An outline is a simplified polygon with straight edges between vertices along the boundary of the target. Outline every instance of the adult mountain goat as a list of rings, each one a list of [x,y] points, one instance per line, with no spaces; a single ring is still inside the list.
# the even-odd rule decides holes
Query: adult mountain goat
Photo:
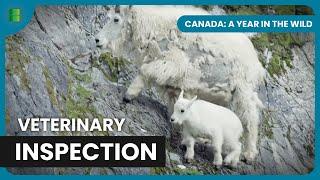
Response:
[[[182,33],[177,28],[176,22],[179,17],[183,15],[207,15],[209,13],[199,8],[180,6],[134,6],[132,7],[126,7],[116,8],[114,12],[110,12],[110,20],[96,36],[96,43],[98,47],[107,51],[111,51],[115,56],[120,56],[130,59],[134,59],[136,64],[140,65],[140,71],[131,84],[126,93],[125,100],[130,100],[137,96],[146,85],[151,83],[158,87],[172,112],[174,103],[181,89],[185,89],[185,96],[189,98],[196,95],[200,98],[210,102],[230,108],[236,113],[242,122],[245,132],[245,136],[244,155],[247,160],[253,160],[258,152],[256,146],[258,135],[259,113],[259,107],[263,106],[255,91],[256,87],[262,82],[265,72],[259,61],[253,45],[244,33]]]

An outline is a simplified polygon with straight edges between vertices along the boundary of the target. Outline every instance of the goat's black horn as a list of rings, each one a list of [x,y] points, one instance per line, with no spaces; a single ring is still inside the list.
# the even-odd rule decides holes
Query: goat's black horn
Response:
[[[120,11],[120,5],[116,5],[115,8],[115,13],[118,13],[119,15]]]

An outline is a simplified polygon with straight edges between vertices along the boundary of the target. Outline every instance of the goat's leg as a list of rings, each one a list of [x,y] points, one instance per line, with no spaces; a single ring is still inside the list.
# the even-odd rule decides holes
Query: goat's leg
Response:
[[[183,137],[182,144],[185,144],[186,146],[186,151],[185,156],[184,156],[187,162],[189,162],[194,159],[194,148],[195,140],[185,129],[183,132]]]
[[[214,151],[214,159],[213,164],[216,166],[221,166],[222,164],[222,154],[221,156],[222,150],[223,138],[221,133],[217,133],[212,136],[212,144]]]
[[[231,108],[239,117],[241,121],[244,128],[244,137],[245,141],[244,146],[244,154],[243,152],[244,158],[248,161],[253,161],[258,153],[257,146],[258,136],[259,114],[259,109],[262,105],[261,101],[257,97],[255,92],[249,87],[251,86],[243,86],[245,87],[240,87],[236,88],[236,89],[233,96],[231,104]]]
[[[253,161],[258,153],[257,146],[258,137],[259,117],[259,112],[257,106],[255,102],[251,100],[246,100],[247,105],[245,105],[249,108],[244,111],[243,110],[242,120],[246,123],[243,123],[245,131],[245,142],[244,151],[243,155],[247,161]]]
[[[243,155],[248,161],[253,161],[258,153],[257,147],[256,144],[258,140],[258,123],[255,118],[250,120],[248,120],[247,127],[246,126],[247,132],[247,133],[245,137],[246,139],[246,143]]]
[[[231,152],[225,157],[224,162],[227,165],[231,165],[232,167],[236,167],[237,163],[239,162],[239,158],[241,153],[241,143],[239,142],[231,142],[230,145]]]
[[[193,160],[194,158],[194,148],[195,140],[192,138],[188,138],[187,141],[189,143],[186,143],[186,151],[185,156],[184,156],[187,162],[189,162]]]

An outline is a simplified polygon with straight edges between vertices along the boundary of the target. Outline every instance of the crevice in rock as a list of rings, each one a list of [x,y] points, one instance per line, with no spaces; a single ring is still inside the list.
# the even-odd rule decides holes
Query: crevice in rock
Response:
[[[41,22],[40,21],[37,14],[37,11],[35,11],[34,14],[35,19],[40,28],[43,32],[47,34],[47,32],[45,28]]]

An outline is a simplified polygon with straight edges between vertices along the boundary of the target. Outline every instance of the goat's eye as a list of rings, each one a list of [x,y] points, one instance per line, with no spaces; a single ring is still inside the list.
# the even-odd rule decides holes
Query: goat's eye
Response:
[[[181,113],[184,113],[185,112],[184,109],[181,109]]]
[[[118,17],[117,19],[116,17],[114,20],[115,23],[118,23],[119,21]]]

